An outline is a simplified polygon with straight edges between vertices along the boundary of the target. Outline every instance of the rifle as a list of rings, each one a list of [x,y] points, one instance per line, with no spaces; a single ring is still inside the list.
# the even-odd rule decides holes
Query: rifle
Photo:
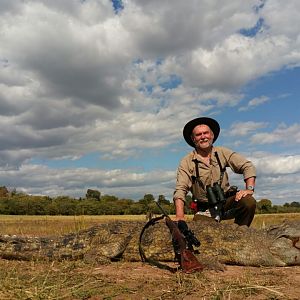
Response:
[[[193,253],[193,245],[199,247],[200,243],[196,237],[194,236],[193,232],[189,230],[187,225],[185,221],[179,221],[178,225],[173,221],[172,221],[168,215],[160,205],[157,201],[156,203],[165,218],[166,224],[171,232],[174,250],[175,252],[175,256],[179,263],[181,268],[184,273],[190,273],[202,271],[205,267],[201,264]]]

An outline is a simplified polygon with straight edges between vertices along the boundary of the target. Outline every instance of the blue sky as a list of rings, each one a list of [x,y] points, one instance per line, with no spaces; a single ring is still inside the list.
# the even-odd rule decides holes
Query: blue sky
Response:
[[[217,119],[221,126],[221,133],[216,143],[238,151],[253,161],[258,171],[256,199],[269,198],[275,205],[299,200],[300,166],[299,80],[300,70],[300,3],[295,0],[283,2],[277,0],[229,1],[179,1],[137,0],[119,1],[97,0],[75,1],[0,1],[0,120],[1,124],[0,145],[0,184],[29,194],[84,196],[87,188],[95,188],[106,194],[139,199],[149,192],[156,197],[161,194],[171,199],[175,183],[176,169],[181,158],[192,150],[182,139],[182,128],[190,119],[200,116],[209,116]],[[243,187],[243,180],[238,176],[231,174],[231,183]]]

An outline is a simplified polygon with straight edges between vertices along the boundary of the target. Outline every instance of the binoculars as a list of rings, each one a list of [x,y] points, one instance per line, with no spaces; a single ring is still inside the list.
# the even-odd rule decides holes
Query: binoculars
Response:
[[[206,187],[208,202],[210,207],[213,208],[215,215],[215,220],[218,222],[220,222],[223,217],[223,205],[225,204],[226,200],[224,192],[220,185],[218,183],[214,183],[214,185],[212,186],[208,186]]]
[[[224,206],[226,202],[226,197],[233,195],[237,192],[237,187],[233,186],[230,189],[226,195],[220,185],[216,182],[211,186],[207,186],[206,188],[209,207],[213,209],[214,218],[218,223],[222,220],[229,219],[233,218],[237,208],[233,208],[227,211],[224,211]]]

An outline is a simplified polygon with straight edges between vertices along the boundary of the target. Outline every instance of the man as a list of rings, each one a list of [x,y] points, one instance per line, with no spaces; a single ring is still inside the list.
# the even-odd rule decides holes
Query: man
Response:
[[[207,199],[207,187],[213,187],[215,183],[219,184],[223,190],[226,196],[230,190],[230,186],[226,167],[230,167],[233,172],[243,175],[245,187],[232,196],[227,198],[224,210],[228,211],[234,208],[234,216],[236,224],[250,226],[255,213],[256,202],[253,196],[255,185],[256,171],[252,163],[241,155],[225,147],[214,147],[213,144],[217,139],[220,132],[220,127],[217,121],[211,118],[201,117],[192,120],[186,124],[183,130],[183,135],[186,142],[195,149],[182,159],[178,168],[176,186],[173,199],[176,207],[176,220],[184,220],[184,212],[185,198],[188,192],[191,191],[194,199],[198,204],[198,210],[204,211],[209,208],[212,211]]]

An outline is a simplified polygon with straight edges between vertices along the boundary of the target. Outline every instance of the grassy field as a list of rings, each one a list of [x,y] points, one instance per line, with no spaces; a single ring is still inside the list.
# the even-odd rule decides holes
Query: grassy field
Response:
[[[108,222],[116,220],[137,220],[146,221],[145,215],[130,215],[110,216],[106,215],[100,216],[14,216],[0,215],[0,234],[31,235],[41,236],[58,235],[74,232],[90,227],[99,223]],[[284,219],[293,220],[300,220],[300,213],[290,213],[286,214],[266,214],[256,215],[252,224],[253,227],[260,229],[274,224],[281,223]],[[186,219],[191,220],[193,216],[189,215]],[[228,223],[233,222],[229,219]],[[170,217],[174,219],[174,216]]]
[[[299,299],[300,291],[300,267],[263,268],[232,266],[228,266],[225,272],[206,271],[194,274],[184,274],[180,272],[172,274],[165,270],[161,270],[141,262],[134,263],[126,262],[117,262],[107,265],[86,264],[81,261],[44,262],[40,261],[20,261],[0,259],[0,299],[64,299],[68,300],[85,299],[112,299],[116,300],[125,299],[183,299],[187,300],[200,299],[228,300],[251,299]],[[58,216],[0,216],[0,234],[33,235],[42,236],[63,234],[80,230],[101,222],[108,222],[114,220],[146,220],[145,216],[78,216],[74,217]],[[300,214],[274,214],[270,215],[256,215],[252,227],[260,228],[281,222],[285,219],[300,221]]]

